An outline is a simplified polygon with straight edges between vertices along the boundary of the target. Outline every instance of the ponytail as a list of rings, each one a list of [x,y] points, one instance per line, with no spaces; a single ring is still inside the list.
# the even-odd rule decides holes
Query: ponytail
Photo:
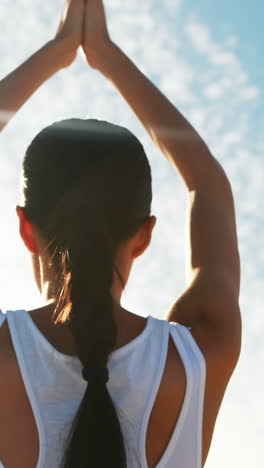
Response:
[[[71,332],[75,339],[78,355],[84,368],[91,367],[102,369],[107,367],[108,358],[115,345],[117,336],[117,327],[112,313],[113,305],[111,290],[113,279],[113,266],[115,250],[104,225],[103,217],[98,217],[98,202],[92,203],[89,199],[85,203],[76,205],[83,209],[85,205],[89,204],[90,219],[87,221],[86,217],[81,215],[80,209],[72,209],[73,218],[68,216],[70,220],[71,230],[67,229],[67,240],[64,249],[61,253],[63,283],[58,295],[57,309],[61,311],[56,320],[62,322],[67,321]],[[126,459],[124,443],[119,420],[105,381],[101,378],[96,378],[91,376],[67,441],[68,445],[65,452],[61,468],[101,468],[105,467],[126,468]],[[65,234],[65,224],[63,228]]]

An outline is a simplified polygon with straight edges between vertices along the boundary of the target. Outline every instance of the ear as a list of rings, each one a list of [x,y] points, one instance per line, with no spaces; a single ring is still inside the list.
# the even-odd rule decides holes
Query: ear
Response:
[[[156,224],[157,220],[158,219],[154,216],[149,216],[151,217],[147,218],[139,233],[139,237],[137,241],[136,246],[134,249],[132,254],[133,258],[136,258],[143,254],[146,249],[148,248],[151,242],[153,230]]]
[[[23,207],[18,206],[17,205],[16,210],[19,220],[19,227],[20,235],[24,243],[28,249],[31,253],[38,253],[38,250],[36,241],[36,237],[33,226],[29,220],[27,219],[26,214],[23,208]]]

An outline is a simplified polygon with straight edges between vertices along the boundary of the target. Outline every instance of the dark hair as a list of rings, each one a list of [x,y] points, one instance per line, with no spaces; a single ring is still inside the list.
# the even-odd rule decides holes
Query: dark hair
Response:
[[[123,286],[124,281],[114,262],[117,248],[120,243],[131,238],[150,215],[152,196],[151,169],[143,147],[139,140],[126,128],[103,121],[93,120],[70,119],[54,123],[40,132],[34,139],[27,150],[23,164],[25,212],[30,220],[38,229],[47,243],[47,251],[51,264],[54,268],[57,297],[56,304],[57,322],[66,322],[75,339],[78,355],[83,366],[91,365],[106,367],[109,357],[115,346],[117,334],[116,324],[112,313],[113,303],[110,290],[115,269]],[[101,468],[105,467],[122,468],[126,467],[126,452],[120,423],[106,384],[96,379],[89,382],[72,427],[68,440],[68,446],[61,466],[75,468]]]

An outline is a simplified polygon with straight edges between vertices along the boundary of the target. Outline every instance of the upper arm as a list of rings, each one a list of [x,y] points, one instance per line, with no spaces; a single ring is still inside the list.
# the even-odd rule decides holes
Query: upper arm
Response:
[[[211,177],[209,175],[202,186],[189,193],[189,207],[187,217],[186,272],[186,277],[188,286],[192,284],[200,274],[210,276],[212,281],[210,286],[218,292],[221,286],[225,287],[221,292],[225,293],[226,287],[233,288],[233,296],[239,301],[240,283],[240,261],[238,245],[234,199],[231,186],[223,171]],[[220,277],[221,285],[217,284]],[[215,284],[212,283],[215,276]]]
[[[167,319],[179,322],[190,327],[198,343],[203,351],[216,359],[226,354],[231,361],[235,361],[240,350],[241,332],[241,321],[239,304],[240,282],[240,261],[237,237],[234,200],[230,183],[222,169],[207,177],[205,182],[194,190],[189,192],[189,207],[187,221],[186,275],[188,284],[187,289],[173,305],[168,315]]]
[[[187,218],[186,271],[187,287],[185,291],[172,306],[168,316],[170,320],[177,321],[191,328],[193,335],[205,356],[221,361],[224,355],[226,364],[232,366],[238,357],[241,343],[241,321],[239,304],[240,284],[240,261],[237,237],[234,201],[231,186],[224,172],[220,172],[208,179],[204,185],[189,193],[189,208]]]

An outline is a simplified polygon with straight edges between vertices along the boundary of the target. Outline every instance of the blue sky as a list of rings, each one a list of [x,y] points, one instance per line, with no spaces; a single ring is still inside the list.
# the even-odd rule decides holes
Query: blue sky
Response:
[[[256,58],[261,49],[264,34],[262,26],[262,21],[264,10],[264,6],[262,0],[254,0],[254,2],[249,2],[245,0],[233,0],[230,2],[226,0],[219,2],[208,0],[201,0],[197,3],[192,0],[186,0],[182,3],[181,10],[188,14],[190,10],[195,11],[201,21],[205,20],[207,24],[213,26],[216,39],[224,40],[226,34],[235,35],[239,38],[239,53],[242,54],[243,58],[250,61],[250,72],[256,68],[256,64],[253,58]]]
[[[187,16],[193,10],[201,22],[205,20],[207,25],[210,26],[214,39],[218,41],[225,42],[227,37],[234,38],[235,49],[240,58],[243,62],[251,78],[257,85],[262,86],[264,75],[264,68],[261,66],[260,59],[263,52],[264,34],[263,25],[264,5],[261,0],[255,0],[251,2],[244,0],[235,0],[229,1],[227,0],[219,2],[211,0],[202,0],[198,2],[191,0],[185,0],[182,5],[182,9]],[[263,102],[263,95],[261,101],[259,99],[256,107],[259,109],[260,115]]]
[[[228,175],[232,186],[235,200],[242,272],[240,302],[243,319],[243,346],[240,360],[229,386],[218,418],[211,451],[205,468],[260,466],[263,459],[264,413],[262,398],[264,379],[260,371],[264,358],[263,277],[264,273],[263,182],[264,167],[263,158],[264,145],[263,136],[263,22],[264,6],[260,0],[246,1],[181,0],[145,1],[106,0],[105,4],[112,38],[191,121],[206,141]],[[152,167],[154,196],[152,210],[158,219],[150,249],[135,263],[122,305],[140,315],[164,317],[172,304],[186,287],[185,270],[185,228],[186,198],[185,189],[177,174],[153,144],[143,128],[125,102],[98,72],[89,69],[80,55],[73,66],[50,79],[29,101],[1,135],[0,144],[0,196],[2,213],[0,253],[2,261],[0,271],[1,289],[0,306],[3,310],[39,307],[41,302],[33,280],[30,259],[19,238],[14,206],[18,203],[19,173],[24,151],[36,133],[47,124],[59,119],[76,116],[106,119],[126,126],[134,132],[143,142]],[[20,0],[2,0],[0,7],[1,34],[0,39],[0,78],[6,74],[52,37],[58,22],[62,1]]]

